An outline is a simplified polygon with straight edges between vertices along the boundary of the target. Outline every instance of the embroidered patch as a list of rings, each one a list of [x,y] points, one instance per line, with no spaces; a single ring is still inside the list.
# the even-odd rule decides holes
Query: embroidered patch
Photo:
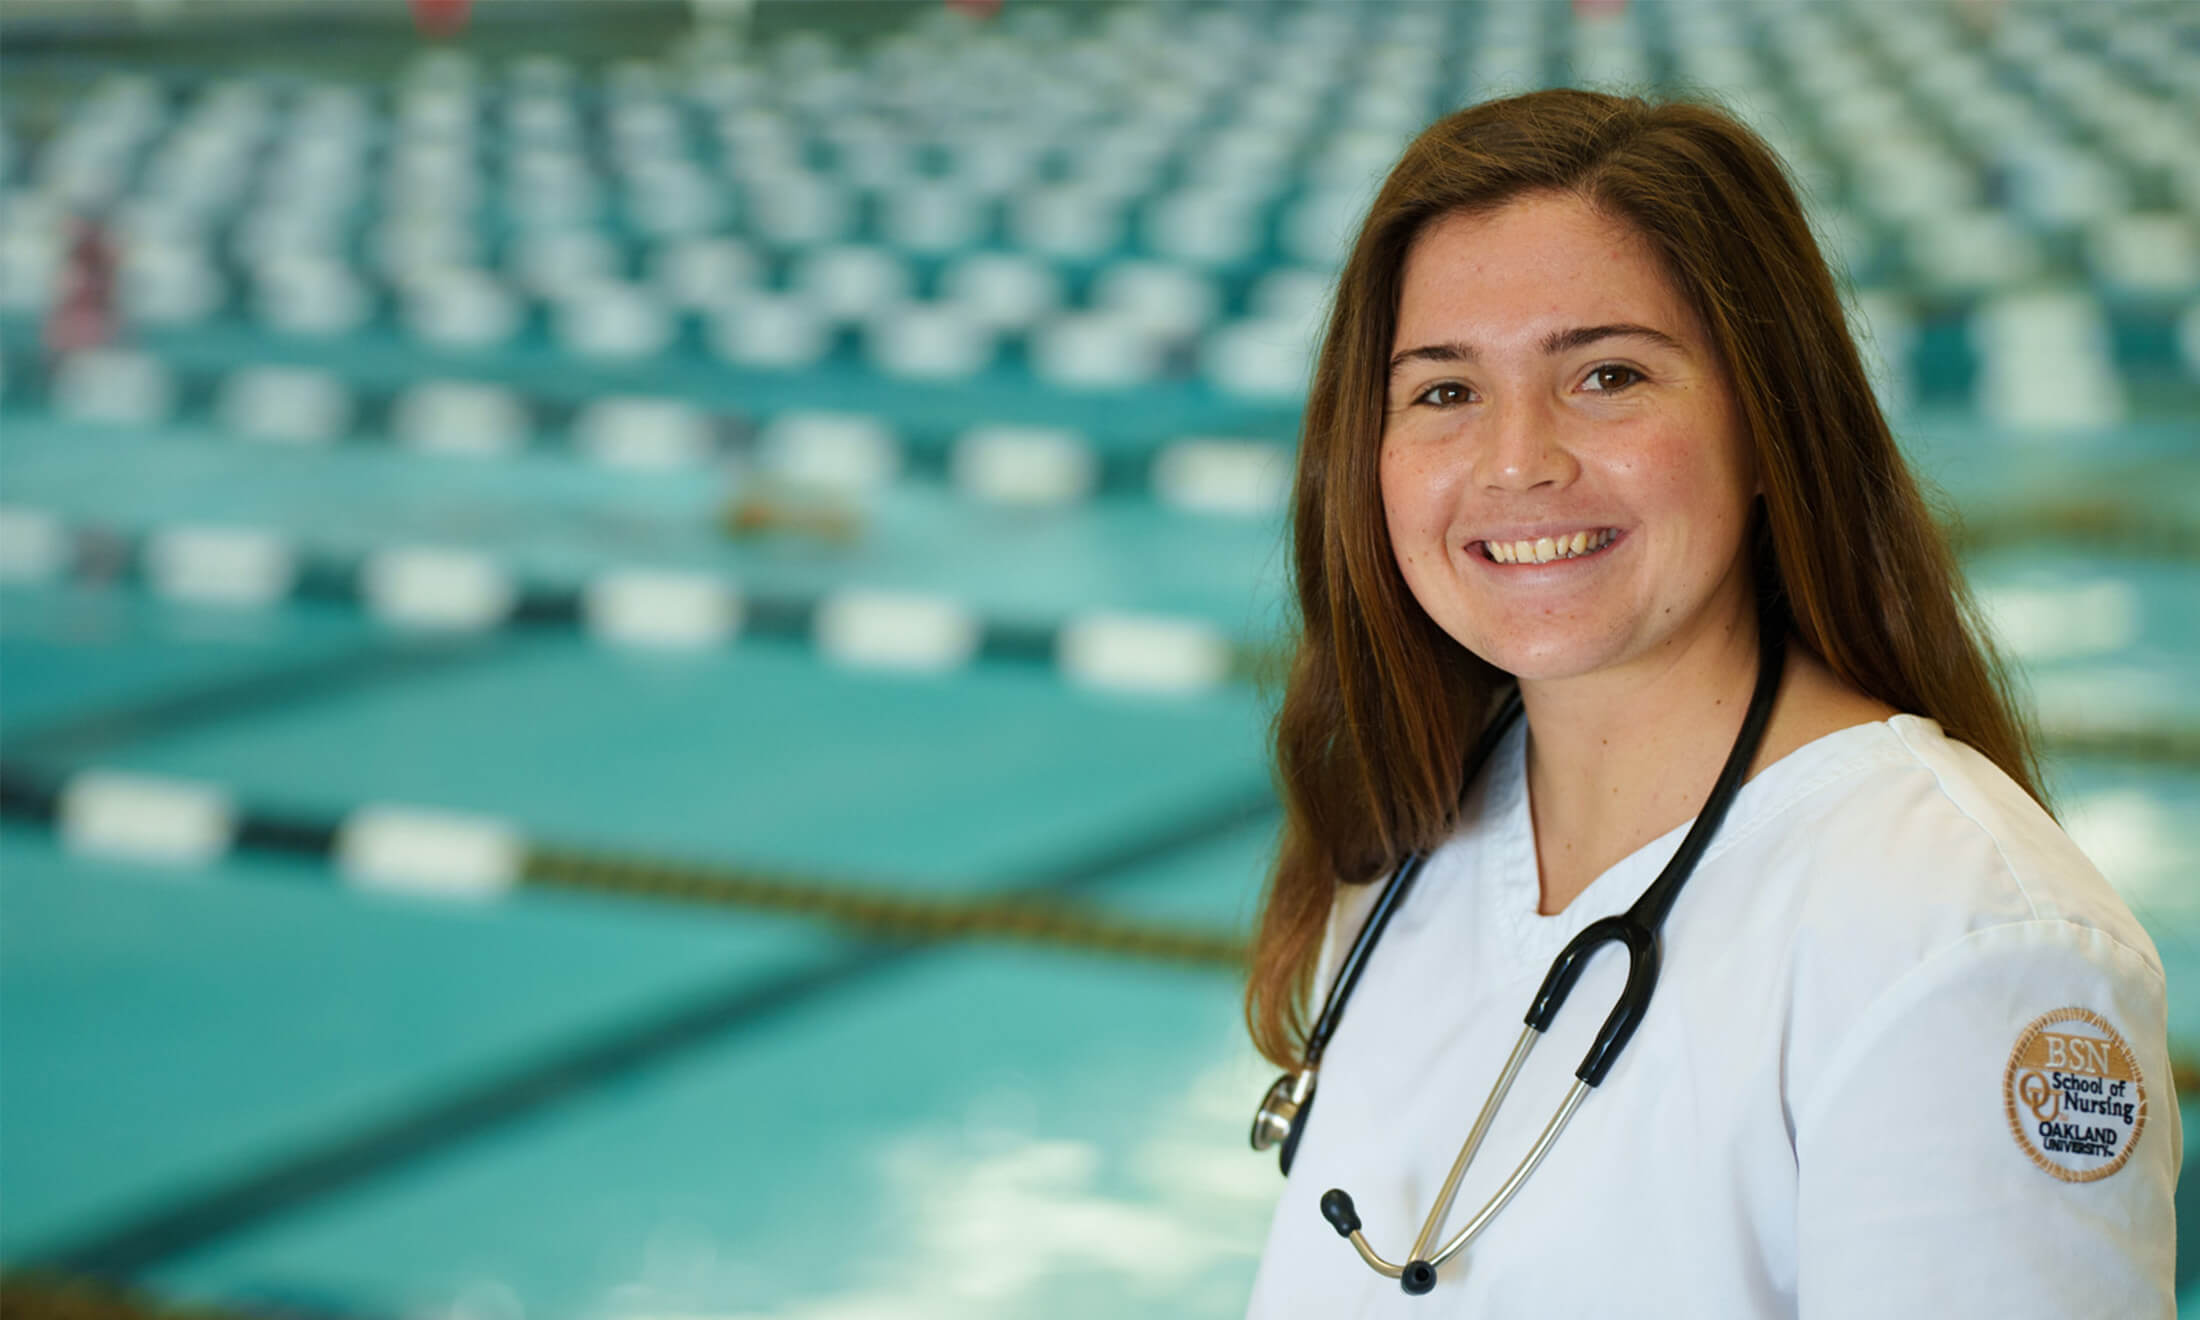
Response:
[[[2146,1122],[2146,1099],[2138,1063],[2127,1043],[2103,1017],[2083,1008],[2065,1007],[2040,1016],[2021,1033],[2011,1053],[2004,1080],[2005,1111],[2017,1143],[2038,1166],[2065,1182],[2091,1182],[2113,1174],[2126,1164]]]

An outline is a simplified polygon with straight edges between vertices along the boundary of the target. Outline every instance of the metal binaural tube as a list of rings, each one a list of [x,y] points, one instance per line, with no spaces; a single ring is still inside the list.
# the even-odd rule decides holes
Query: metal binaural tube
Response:
[[[1382,1276],[1394,1279],[1400,1278],[1404,1272],[1404,1267],[1387,1262],[1376,1253],[1367,1242],[1363,1232],[1356,1230],[1349,1235],[1349,1240],[1365,1263]]]
[[[1408,1260],[1423,1260],[1428,1246],[1437,1236],[1464,1174],[1474,1158],[1520,1069],[1542,1033],[1532,1023],[1524,1028],[1493,1086],[1445,1180],[1409,1254]]]
[[[1491,1199],[1431,1260],[1431,1264],[1440,1266],[1473,1239],[1507,1203],[1542,1160],[1591,1088],[1587,1082],[1576,1080],[1566,1097],[1529,1152]]]
[[[1349,1194],[1340,1189],[1332,1188],[1321,1197],[1320,1208],[1324,1219],[1341,1235],[1349,1240],[1365,1263],[1385,1277],[1398,1278],[1404,1273],[1404,1267],[1385,1262],[1367,1243],[1360,1220]]]

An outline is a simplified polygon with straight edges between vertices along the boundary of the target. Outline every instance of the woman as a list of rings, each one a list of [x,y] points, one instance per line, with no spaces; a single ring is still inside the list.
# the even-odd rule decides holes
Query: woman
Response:
[[[2033,754],[1951,560],[1873,398],[1828,271],[1777,160],[1745,127],[1706,107],[1552,90],[1468,108],[1424,131],[1382,187],[1343,274],[1305,417],[1295,499],[1295,571],[1303,630],[1275,736],[1289,819],[1258,930],[1247,1015],[1262,1052],[1304,1074],[1278,1086],[1304,1110],[1251,1308],[1256,1316],[1467,1314],[1515,1316],[2170,1315],[2179,1120],[2169,1080],[2162,970],[2147,935],[2041,806]],[[1594,955],[1499,1108],[1446,1216],[1423,1227],[1553,957],[1584,927],[1631,907],[1703,812],[1709,844],[1670,901],[1654,998],[1536,1169],[1463,1251],[1426,1267],[1536,1143],[1630,972],[1624,949]],[[1395,868],[1424,853],[1324,1046],[1309,1041],[1309,1020]],[[1738,790],[1717,821],[1706,796],[1731,756]],[[1516,687],[1525,719],[1493,728],[1502,699]],[[1762,670],[1765,718],[1744,727]],[[1286,1137],[1286,1103],[1265,1136]]]

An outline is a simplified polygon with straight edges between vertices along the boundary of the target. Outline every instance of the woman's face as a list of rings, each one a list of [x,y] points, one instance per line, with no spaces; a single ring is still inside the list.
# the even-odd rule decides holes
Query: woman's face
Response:
[[[1572,196],[1537,193],[1488,214],[1449,216],[1423,231],[1405,263],[1380,459],[1381,486],[1391,543],[1404,579],[1430,618],[1467,649],[1524,680],[1555,680],[1602,673],[1650,673],[1743,619],[1750,598],[1745,540],[1749,507],[1758,482],[1728,384],[1705,335],[1642,238]]]

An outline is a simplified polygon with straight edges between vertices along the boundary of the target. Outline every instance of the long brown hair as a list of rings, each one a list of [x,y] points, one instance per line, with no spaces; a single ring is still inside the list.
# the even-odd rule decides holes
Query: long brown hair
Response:
[[[1951,554],[1875,400],[1831,275],[1777,156],[1748,128],[1712,106],[1551,89],[1473,106],[1436,121],[1408,147],[1378,193],[1343,270],[1304,412],[1293,503],[1293,566],[1300,634],[1274,731],[1277,773],[1288,816],[1256,931],[1245,1011],[1256,1047],[1286,1068],[1300,1062],[1313,961],[1337,886],[1380,879],[1409,851],[1433,847],[1455,827],[1465,750],[1479,733],[1508,678],[1446,636],[1415,602],[1395,565],[1377,479],[1386,385],[1405,253],[1432,220],[1458,213],[1486,213],[1527,192],[1570,192],[1641,233],[1701,321],[1728,374],[1765,490],[1753,540],[1757,587],[1783,596],[1795,637],[1852,686],[1900,710],[1932,717],[2040,799],[2033,748]]]

